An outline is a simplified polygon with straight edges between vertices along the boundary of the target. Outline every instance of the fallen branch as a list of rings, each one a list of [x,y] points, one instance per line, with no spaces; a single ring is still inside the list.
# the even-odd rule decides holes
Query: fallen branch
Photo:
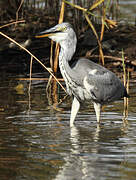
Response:
[[[65,89],[55,76],[51,71],[50,68],[48,68],[35,56],[28,50],[24,47],[8,36],[1,32],[0,33],[0,34],[9,40],[14,43],[18,46],[25,51],[32,57],[40,64],[42,65],[40,66],[43,66],[54,78],[62,88],[66,93],[66,90]]]
[[[48,81],[49,78],[11,78],[13,79],[21,81],[31,81],[29,80],[34,81]],[[63,78],[57,78],[57,80],[61,81],[65,81],[64,80]]]
[[[14,24],[21,23],[25,23],[25,20],[19,20],[21,21],[17,21],[6,24],[2,26],[0,26],[0,29]]]
[[[121,61],[122,63],[122,58],[112,56],[108,56],[104,55],[104,58],[111,59],[118,61]],[[88,57],[95,58],[99,58],[99,55],[92,55]],[[129,62],[130,61],[125,58],[125,61]]]

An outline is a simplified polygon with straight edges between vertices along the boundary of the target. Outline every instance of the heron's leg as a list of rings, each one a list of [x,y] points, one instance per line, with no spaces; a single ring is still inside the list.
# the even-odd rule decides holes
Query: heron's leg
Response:
[[[100,118],[101,108],[101,104],[97,103],[94,102],[93,105],[94,103],[94,108],[96,113],[97,123],[100,123]]]
[[[72,127],[74,125],[74,121],[77,114],[79,110],[80,106],[80,104],[76,97],[74,97],[72,104],[71,112],[70,121],[70,126]]]

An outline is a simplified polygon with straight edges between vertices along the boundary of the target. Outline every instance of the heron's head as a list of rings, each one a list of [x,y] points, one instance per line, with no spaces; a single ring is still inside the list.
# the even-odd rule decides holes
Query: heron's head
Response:
[[[70,45],[70,42],[74,42],[75,46],[76,45],[77,39],[76,40],[76,35],[71,25],[71,24],[64,22],[60,24],[58,24],[55,26],[49,29],[42,32],[37,35],[36,34],[36,38],[39,38],[48,37],[54,41],[60,43],[60,45],[62,45],[66,44],[66,43]]]

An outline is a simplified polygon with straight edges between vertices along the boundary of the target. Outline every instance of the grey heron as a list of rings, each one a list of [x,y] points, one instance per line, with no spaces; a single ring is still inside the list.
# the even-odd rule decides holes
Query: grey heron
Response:
[[[80,58],[77,62],[72,65],[69,64],[76,49],[77,39],[75,32],[70,24],[66,22],[57,25],[36,35],[36,38],[48,37],[54,41],[60,44],[61,48],[59,55],[59,64],[60,70],[65,82],[66,86],[67,92],[69,95],[73,95],[73,99],[71,111],[70,122],[70,126],[73,126],[75,118],[78,112],[80,107],[80,103],[86,101],[90,101],[93,103],[96,114],[97,122],[100,123],[100,116],[102,104],[103,105],[122,98],[123,97],[129,97],[126,90],[124,86],[119,79],[115,74],[104,67],[91,61],[91,60],[84,58]]]

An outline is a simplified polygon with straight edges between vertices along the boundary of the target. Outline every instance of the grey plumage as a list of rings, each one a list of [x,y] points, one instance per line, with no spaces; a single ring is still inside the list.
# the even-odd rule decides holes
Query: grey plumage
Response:
[[[94,107],[96,114],[98,124],[100,121],[100,116],[101,106],[108,103],[119,99],[123,97],[128,97],[128,95],[125,88],[121,82],[116,75],[107,69],[87,59],[83,58],[79,59],[77,62],[70,66],[69,63],[76,49],[77,40],[76,35],[72,27],[69,23],[63,23],[57,25],[50,29],[40,33],[40,34],[36,36],[37,38],[44,37],[48,37],[53,40],[59,43],[61,47],[61,50],[59,56],[59,66],[63,77],[65,81],[68,94],[73,96],[74,97],[72,105],[70,121],[70,126],[73,126],[75,118],[80,107],[80,102],[89,101],[91,101],[94,105]]]

